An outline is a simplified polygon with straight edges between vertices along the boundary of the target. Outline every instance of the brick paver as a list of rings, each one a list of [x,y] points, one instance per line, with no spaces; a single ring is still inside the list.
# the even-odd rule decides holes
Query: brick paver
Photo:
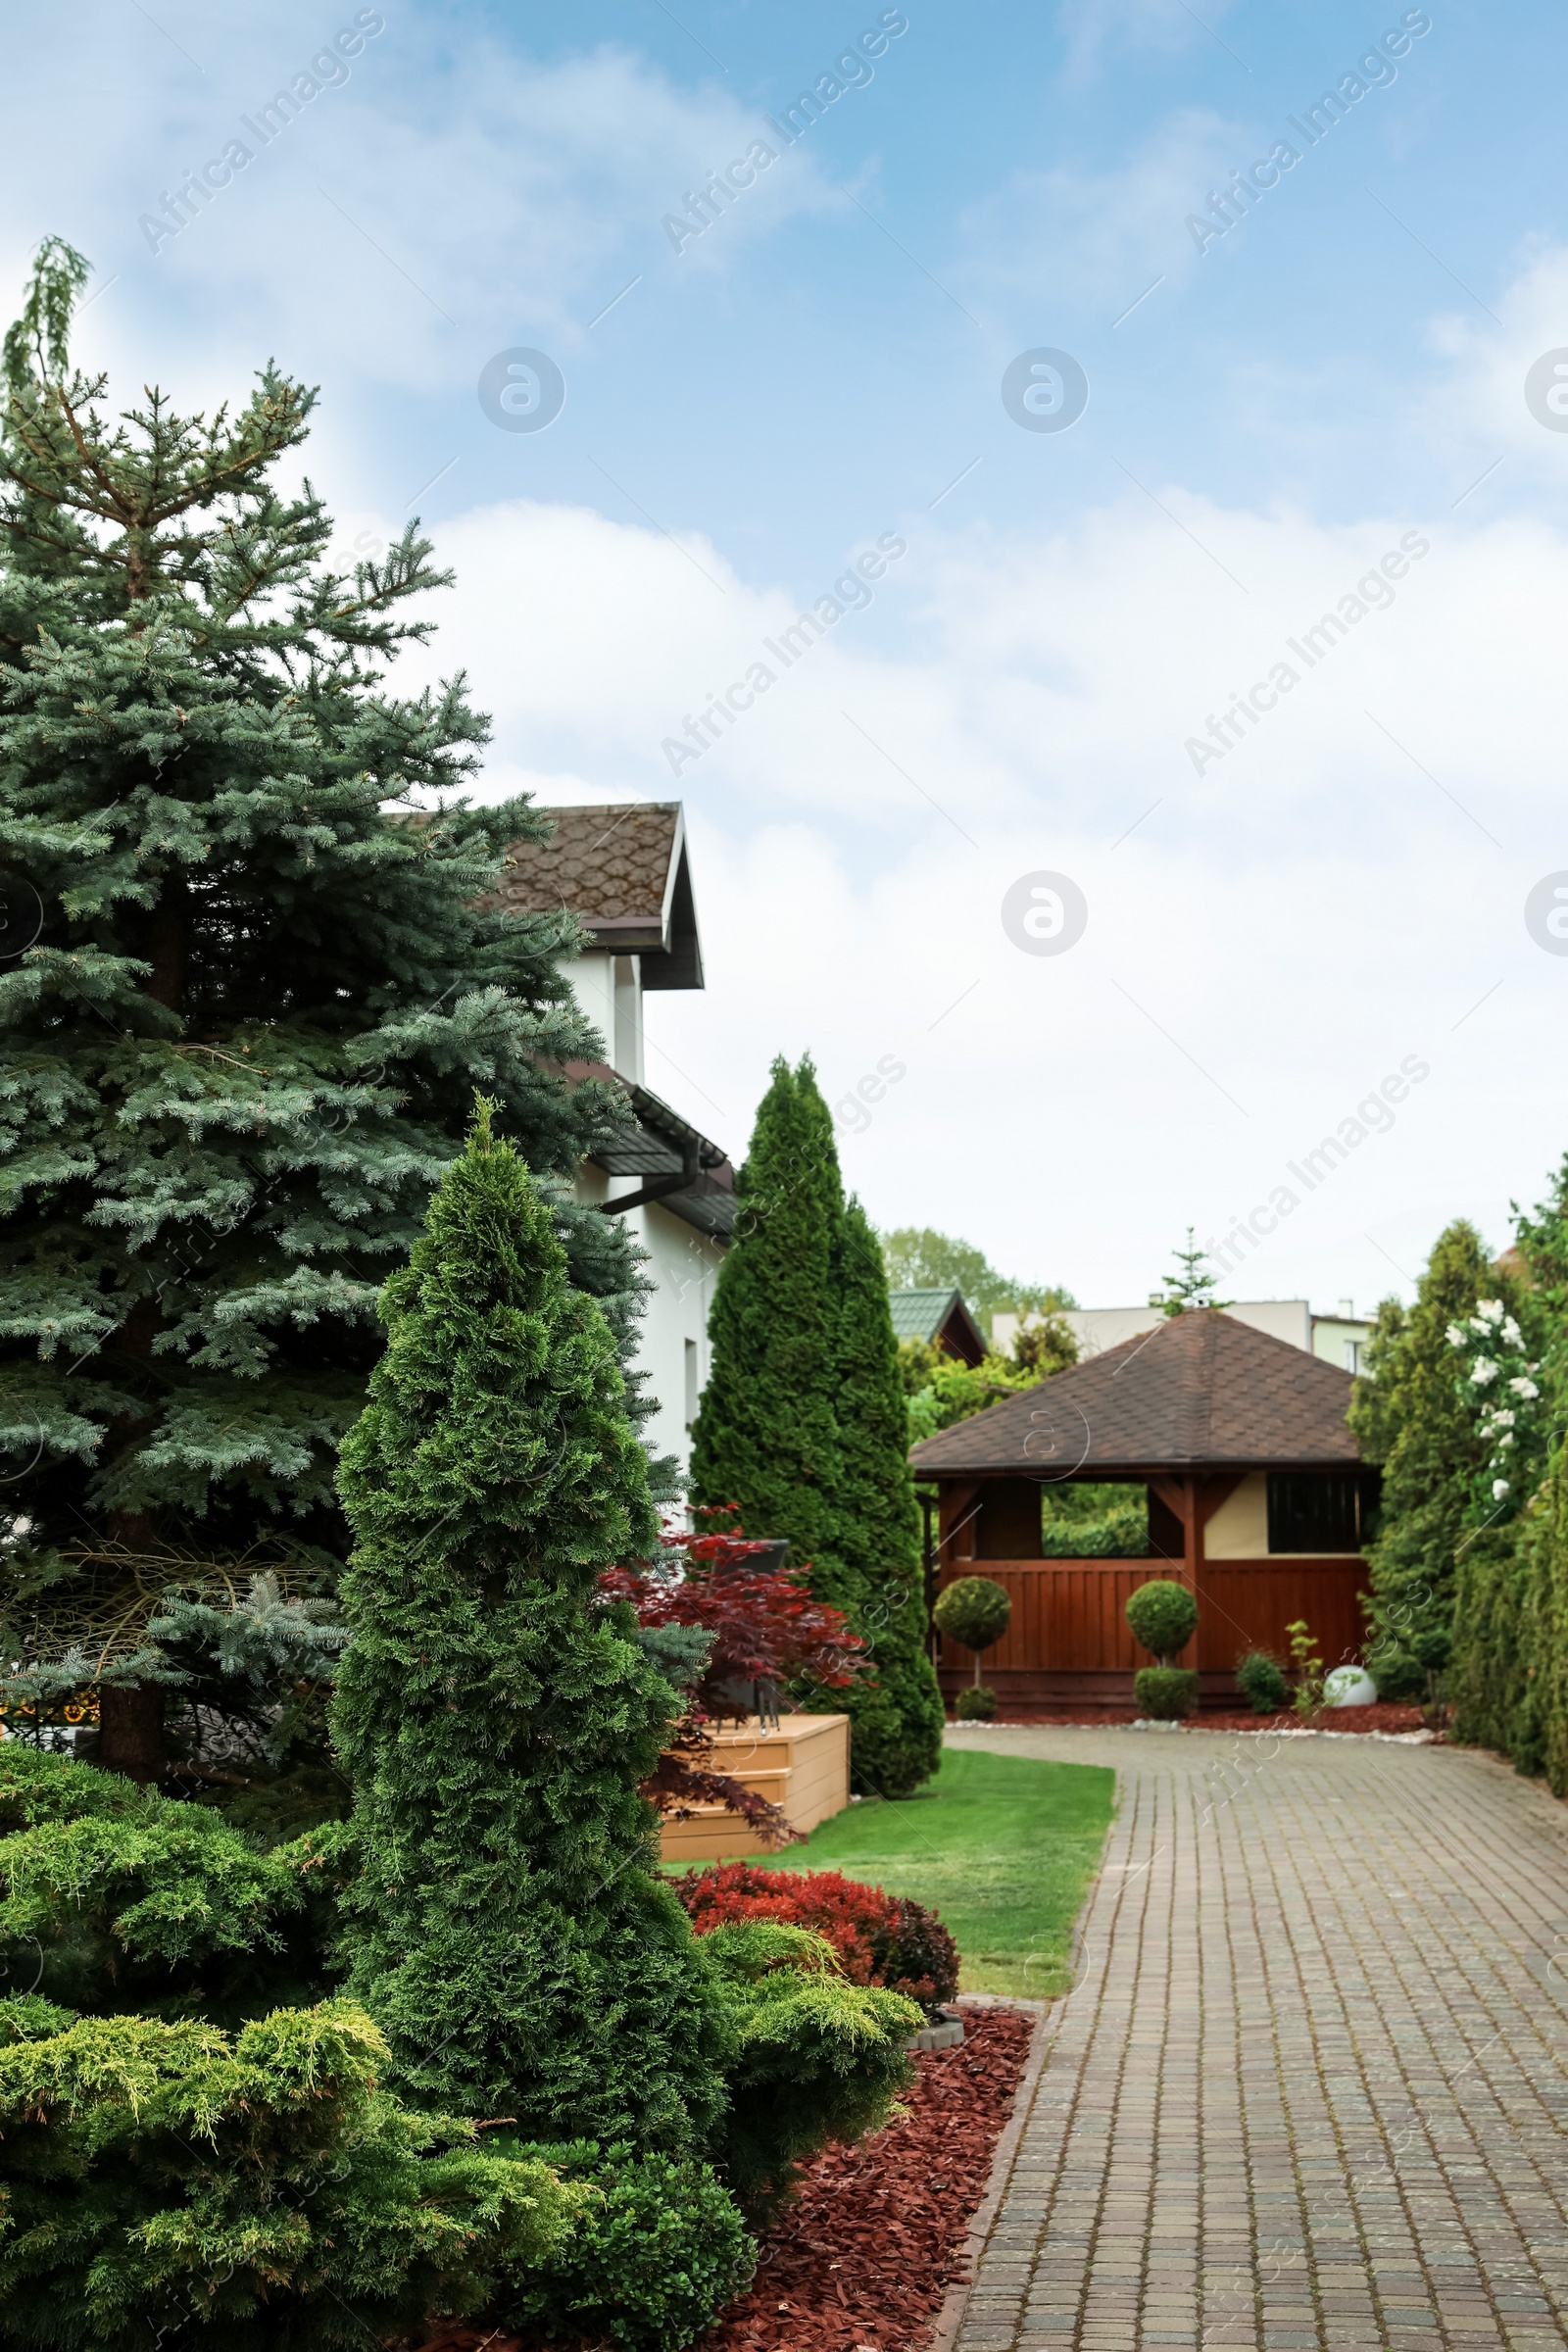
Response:
[[[1050,2051],[958,2335],[957,2352],[1067,2352],[1067,2347],[1214,2346],[1217,2352],[1560,2346],[1568,2342],[1568,1809],[1491,1759],[1459,1750],[1338,1739],[1274,1740],[1042,1728],[951,1734],[954,1743],[1117,1767],[1120,1808],[1082,1929],[1075,1990],[1049,2013]]]

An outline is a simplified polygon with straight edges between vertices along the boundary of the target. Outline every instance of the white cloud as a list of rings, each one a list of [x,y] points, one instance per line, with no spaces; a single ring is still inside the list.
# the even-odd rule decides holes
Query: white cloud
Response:
[[[1376,1296],[1459,1210],[1480,1214],[1500,1247],[1506,1194],[1528,1195],[1563,1144],[1540,1085],[1533,1033],[1568,977],[1523,931],[1525,891],[1558,862],[1556,640],[1568,580],[1568,542],[1544,524],[1384,515],[1331,528],[1292,511],[1233,511],[1156,482],[1167,515],[1134,492],[1041,541],[907,525],[908,555],[677,781],[659,742],[745,667],[808,599],[747,585],[711,545],[525,502],[467,514],[438,533],[461,585],[440,603],[439,666],[468,662],[476,699],[497,714],[496,784],[537,778],[543,799],[682,797],[691,815],[709,992],[654,1005],[651,1081],[739,1152],[772,1053],[813,1050],[835,1099],[890,1054],[908,1067],[844,1154],[875,1216],[969,1231],[1004,1263],[1067,1279],[1089,1299],[1142,1296],[1189,1218],[1204,1237],[1250,1209],[1406,1054],[1432,1063],[1390,1134],[1375,1137],[1270,1240],[1239,1295]],[[1015,876],[1064,869],[1089,896],[1089,934],[1061,959],[1025,956],[1003,935],[1000,901]],[[1286,651],[1409,533],[1428,540],[1384,610],[1370,610],[1309,668]],[[1182,745],[1283,658],[1299,683],[1200,780]]]

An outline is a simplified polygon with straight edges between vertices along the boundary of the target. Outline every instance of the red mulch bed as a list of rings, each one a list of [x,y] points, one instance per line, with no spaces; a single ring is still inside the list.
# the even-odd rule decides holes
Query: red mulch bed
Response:
[[[832,2146],[804,2169],[798,2195],[763,2239],[754,2284],[701,2340],[701,2352],[905,2352],[929,2330],[952,2283],[963,2277],[966,2229],[987,2188],[993,2152],[1010,2110],[1029,2047],[1032,2018],[1015,2010],[966,2008],[964,2043],[915,2058],[919,2081],[905,2098],[908,2118],[855,2147]],[[520,2338],[459,2324],[441,2329],[420,2352],[521,2352]]]
[[[967,2226],[986,2191],[993,2152],[1007,2118],[1029,2047],[1032,2020],[1018,2011],[965,2008],[966,2041],[951,2049],[917,2056],[918,2083],[906,2096],[907,2120],[852,2148],[831,2146],[805,2169],[799,2194],[763,2241],[754,2285],[701,2340],[705,2352],[853,2352],[858,2345],[898,2352],[918,2342],[934,2323],[950,2285],[963,2277]]]
[[[1305,1729],[1343,1733],[1411,1733],[1424,1728],[1420,1706],[1380,1701],[1369,1705],[1325,1708],[1306,1726],[1292,1709],[1264,1717],[1249,1711],[1223,1714],[1204,1713],[1194,1720],[1194,1728],[1208,1731],[1236,1731],[1268,1732]]]

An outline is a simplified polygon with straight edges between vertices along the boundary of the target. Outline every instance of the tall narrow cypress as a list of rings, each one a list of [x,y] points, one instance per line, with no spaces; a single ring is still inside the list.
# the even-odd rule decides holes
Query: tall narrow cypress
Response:
[[[748,1534],[789,1538],[791,1564],[806,1568],[815,1595],[841,1609],[871,1646],[874,1678],[831,1699],[852,1716],[856,1785],[865,1792],[905,1795],[935,1768],[942,1719],[931,1671],[920,1650],[917,1552],[904,1452],[904,1407],[878,1252],[858,1208],[853,1233],[848,1225],[832,1122],[808,1057],[795,1071],[776,1059],[739,1180],[736,1236],[718,1278],[710,1319],[711,1366],[694,1436],[692,1492],[699,1504],[738,1503]],[[877,1261],[875,1285],[865,1256],[868,1245]]]
[[[859,1626],[872,1644],[877,1688],[860,1702],[855,1721],[862,1781],[890,1797],[906,1794],[938,1768],[946,1713],[928,1648],[918,1509],[907,1458],[907,1406],[892,1322],[882,1247],[858,1200],[851,1198],[843,1217],[838,1257],[840,1311],[838,1390],[840,1543],[845,1559],[864,1592]]]
[[[351,1984],[389,2037],[400,2083],[416,2100],[514,2121],[522,2138],[599,2137],[677,2150],[698,2143],[723,2104],[716,2065],[723,2033],[684,1913],[657,1877],[654,1815],[637,1786],[653,1769],[679,1701],[634,1645],[630,1608],[597,1602],[598,1571],[655,1542],[645,1457],[627,1416],[613,1339],[596,1303],[570,1288],[551,1209],[483,1109],[465,1153],[446,1173],[411,1260],[381,1294],[387,1347],[370,1377],[370,1401],[344,1446],[339,1486],[357,1540],[341,1592],[352,1634],[333,1706],[336,1750],[354,1780],[363,1875],[351,1890]]]

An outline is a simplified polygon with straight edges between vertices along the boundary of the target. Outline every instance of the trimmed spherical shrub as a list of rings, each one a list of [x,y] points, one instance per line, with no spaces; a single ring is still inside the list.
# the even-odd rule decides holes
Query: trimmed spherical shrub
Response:
[[[500,2300],[505,2326],[566,2343],[608,2340],[631,2352],[676,2352],[700,2334],[720,2309],[746,2287],[756,2264],[756,2247],[734,2201],[708,2164],[657,2155],[637,2156],[629,2145],[617,2144],[602,2152],[590,2142],[525,2152],[545,2158],[569,2180],[584,2182],[595,2194],[566,2242],[542,2264],[518,2271],[513,2292]]]
[[[996,1691],[988,1686],[977,1685],[958,1690],[956,1705],[956,1714],[958,1721],[992,1721],[996,1715],[998,1702]]]
[[[1290,1704],[1291,1685],[1279,1661],[1268,1651],[1254,1650],[1241,1657],[1236,1669],[1236,1678],[1241,1690],[1256,1714],[1280,1712]]]
[[[1192,1715],[1198,1703],[1199,1677],[1196,1670],[1162,1667],[1140,1669],[1134,1677],[1135,1699],[1142,1715],[1158,1721],[1181,1721]]]
[[[1154,1580],[1140,1587],[1128,1599],[1125,1611],[1127,1622],[1137,1642],[1155,1656],[1164,1668],[1193,1636],[1198,1620],[1197,1602],[1190,1591],[1181,1584],[1165,1580]]]
[[[938,1914],[911,1898],[895,1896],[836,1873],[762,1869],[743,1862],[693,1870],[669,1881],[700,1936],[720,1926],[765,1917],[813,1930],[831,1944],[851,1982],[891,1988],[930,2008],[952,1998],[957,1987],[959,1953]]]
[[[941,1592],[933,1607],[934,1621],[944,1636],[978,1654],[995,1643],[1004,1634],[1010,1621],[1011,1603],[1005,1590],[990,1579],[971,1575],[956,1580]]]

